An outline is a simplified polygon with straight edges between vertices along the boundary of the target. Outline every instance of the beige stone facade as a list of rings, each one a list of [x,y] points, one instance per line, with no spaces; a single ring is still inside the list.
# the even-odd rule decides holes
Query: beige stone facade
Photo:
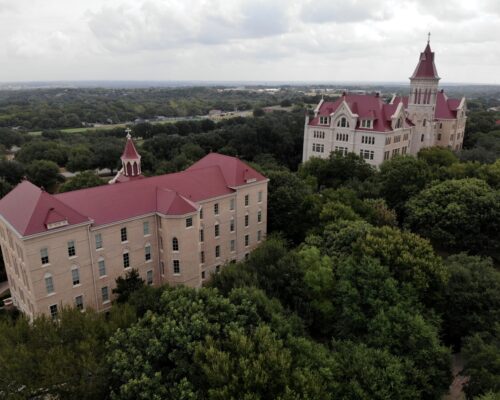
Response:
[[[21,236],[4,215],[0,215],[0,242],[14,305],[31,318],[38,314],[54,314],[64,306],[75,306],[85,309],[90,308],[100,311],[108,309],[113,299],[112,289],[116,286],[115,280],[133,268],[137,269],[147,284],[156,285],[168,284],[198,287],[227,263],[242,260],[263,241],[266,235],[267,217],[267,180],[250,181],[240,186],[232,187],[232,193],[196,202],[197,210],[183,215],[164,215],[159,211],[103,225],[96,225],[91,221],[72,226],[66,226],[27,236]]]
[[[384,161],[398,155],[411,154],[416,155],[422,148],[434,146],[446,147],[456,151],[462,149],[466,118],[466,99],[449,99],[443,91],[438,88],[439,79],[434,62],[434,55],[428,42],[426,49],[421,53],[418,65],[410,80],[410,95],[401,97],[393,96],[389,102],[385,103],[376,95],[345,94],[335,102],[320,102],[314,111],[314,116],[306,119],[304,130],[303,162],[313,157],[328,158],[331,152],[338,151],[342,153],[353,152],[364,158],[369,165],[378,166]]]

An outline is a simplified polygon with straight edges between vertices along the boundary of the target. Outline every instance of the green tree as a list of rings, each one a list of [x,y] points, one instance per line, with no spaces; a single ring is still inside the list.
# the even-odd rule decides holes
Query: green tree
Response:
[[[11,185],[16,185],[22,180],[26,173],[24,165],[16,161],[6,160],[0,160],[0,177],[2,178]]]
[[[446,286],[442,303],[438,308],[443,316],[443,329],[448,342],[459,350],[462,338],[483,331],[490,331],[496,323],[500,323],[500,272],[494,267],[491,259],[463,254],[451,255],[446,261],[445,265],[449,272],[450,278]]]
[[[66,166],[67,169],[72,172],[88,170],[92,167],[93,155],[90,149],[85,145],[78,145],[70,149],[68,160]]]
[[[144,286],[144,280],[141,278],[137,269],[133,269],[126,273],[125,277],[121,277],[121,276],[116,279],[116,287],[111,291],[117,295],[116,299],[117,303],[123,303],[127,302],[130,297],[132,293],[138,290]]]
[[[64,192],[93,187],[98,186],[104,184],[103,180],[92,171],[83,171],[72,178],[63,183],[59,188],[59,192]]]
[[[424,187],[430,183],[430,169],[426,162],[415,158],[411,156],[396,157],[383,163],[380,167],[380,174],[377,176],[380,183],[380,193],[386,201],[390,208],[395,209],[400,219],[403,220],[405,216],[405,204],[410,198],[420,192]]]
[[[447,167],[459,161],[457,156],[453,152],[452,150],[442,147],[429,147],[421,149],[418,153],[418,158],[424,161],[432,168]]]
[[[484,181],[476,179],[463,179],[461,180],[450,180],[435,185],[423,191],[408,202],[407,209],[408,216],[406,226],[425,237],[429,238],[438,246],[453,250],[486,253],[499,247],[500,241],[500,192],[492,189]]]
[[[21,317],[14,321],[4,321],[0,319],[0,362],[2,366],[2,373],[0,377],[0,392],[4,398],[16,400],[45,397],[63,399],[102,399],[108,397],[109,373],[104,356],[106,349],[105,344],[110,335],[118,328],[130,325],[135,318],[128,307],[112,309],[109,318],[105,320],[104,315],[88,310],[84,313],[76,309],[62,309],[56,322],[42,315],[31,321]]]
[[[469,399],[490,392],[500,392],[500,324],[496,324],[493,333],[477,333],[465,340],[462,353],[465,361],[463,374],[470,377],[464,389]]]
[[[37,160],[29,164],[27,168],[28,177],[31,182],[37,186],[46,188],[48,190],[52,190],[55,184],[59,181],[63,180],[62,176],[59,173],[59,167],[54,162],[45,160]]]

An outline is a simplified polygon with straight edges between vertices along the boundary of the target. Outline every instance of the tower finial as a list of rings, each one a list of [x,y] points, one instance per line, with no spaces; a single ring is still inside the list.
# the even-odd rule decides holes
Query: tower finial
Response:
[[[132,132],[130,128],[128,126],[125,131],[127,133],[126,137],[127,139],[131,139],[131,132]]]
[[[431,34],[432,33],[428,32],[428,40],[427,44],[430,44],[430,38]]]

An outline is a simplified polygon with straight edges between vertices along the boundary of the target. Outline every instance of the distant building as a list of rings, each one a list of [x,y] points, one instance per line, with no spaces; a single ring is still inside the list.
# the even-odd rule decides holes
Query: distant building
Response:
[[[116,279],[135,267],[148,285],[170,284],[200,287],[211,273],[216,273],[226,263],[244,259],[266,236],[267,212],[267,179],[237,158],[211,153],[182,172],[146,178],[141,175],[140,157],[131,138],[129,134],[122,158],[123,167],[112,184],[53,195],[46,192],[25,180],[0,200],[0,242],[14,305],[31,318],[38,314],[57,315],[62,306],[73,306],[83,309],[107,310],[110,306]]]
[[[439,78],[434,61],[434,56],[429,43],[421,54],[416,68],[410,79],[410,96],[394,97],[387,103],[378,95],[344,93],[341,98],[333,102],[320,101],[315,110],[313,118],[306,117],[303,150],[303,161],[316,157],[327,158],[333,150],[343,153],[354,152],[360,155],[370,164],[378,167],[383,161],[402,154],[417,154],[422,147],[441,146],[456,150],[462,149],[466,117],[466,99],[449,99],[443,91],[438,89]]]

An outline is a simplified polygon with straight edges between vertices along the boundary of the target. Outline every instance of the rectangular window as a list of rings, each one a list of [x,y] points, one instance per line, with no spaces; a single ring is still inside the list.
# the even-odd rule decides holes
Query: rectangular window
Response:
[[[151,252],[151,247],[150,245],[146,245],[145,248],[145,261],[150,261],[152,257]]]
[[[101,289],[102,300],[104,304],[105,303],[109,301],[109,290],[107,286],[103,287]]]
[[[201,274],[201,279],[204,280],[206,276],[206,275],[205,271],[202,271]]]
[[[54,287],[53,280],[52,276],[48,276],[46,277],[45,278],[45,283],[47,294],[55,293],[54,292]]]
[[[391,137],[386,137],[385,144],[387,145],[391,143],[392,139]]]
[[[372,150],[361,149],[360,152],[360,156],[365,159],[373,160],[374,158],[374,151]]]
[[[165,273],[165,268],[164,261],[161,261],[160,264],[160,270],[162,277]]]
[[[235,241],[233,238],[230,242],[230,251],[233,252],[235,251]]]
[[[440,142],[442,135],[440,132],[437,136],[437,138]]]
[[[152,270],[148,270],[147,272],[146,279],[147,285],[152,285],[153,283],[153,272]]]
[[[79,271],[78,267],[73,267],[71,271],[72,275],[72,280],[73,286],[79,285],[80,283],[80,278]]]
[[[219,228],[219,224],[215,224],[214,228],[215,232],[215,237],[219,237],[220,232]]]
[[[160,235],[160,239],[159,237],[160,241],[160,249],[163,250],[163,239]]]
[[[425,136],[423,133],[421,136],[421,142],[423,142],[425,137]]]
[[[127,229],[128,228],[124,227],[122,228],[121,228],[120,232],[121,238],[121,242],[126,242],[127,240]]]
[[[204,230],[202,229],[200,229],[199,234],[199,238],[200,242],[204,242]]]
[[[95,235],[95,248],[97,249],[101,249],[103,247],[102,234],[98,233],[96,234]]]
[[[247,193],[244,198],[244,200],[245,206],[249,206],[249,196]]]
[[[258,202],[261,203],[263,199],[263,193],[264,192],[260,191],[258,193]]]
[[[106,268],[104,259],[100,259],[98,262],[98,266],[99,274],[100,277],[105,276],[106,276]]]
[[[262,237],[262,233],[260,229],[257,233],[257,239],[260,243]]]
[[[201,219],[203,219],[203,208],[202,207],[200,208],[199,217]]]
[[[193,221],[192,217],[188,217],[190,218],[186,218],[186,228],[192,227],[193,223]]]
[[[393,149],[392,151],[392,155],[393,157],[399,155],[400,150],[398,147],[397,149]]]
[[[149,235],[150,233],[150,228],[149,221],[144,221],[143,224],[143,232],[144,236]]]
[[[180,273],[180,261],[178,260],[173,260],[173,271],[174,275],[179,275]]]
[[[257,216],[257,222],[260,223],[262,222],[262,211],[259,210]]]
[[[216,203],[214,205],[214,213],[215,215],[219,215],[219,205],[220,204]]]
[[[232,198],[230,200],[230,209],[232,212],[235,208],[235,200],[236,199]]]
[[[42,265],[49,264],[49,259],[48,250],[47,248],[43,248],[40,250],[40,254],[41,260]]]
[[[230,222],[230,232],[234,232],[235,230],[235,223],[234,219],[231,219]]]
[[[385,151],[384,154],[384,160],[388,160],[390,157],[390,151]]]
[[[245,227],[248,227],[249,225],[249,215],[247,215],[249,214],[245,215]]]
[[[84,296],[80,295],[76,297],[75,298],[75,305],[77,309],[83,310],[84,307],[83,302],[83,297]]]
[[[403,136],[403,141],[407,141],[409,137],[408,133],[405,133]]]
[[[75,243],[74,241],[68,241],[67,244],[68,257],[72,257],[76,256],[76,252]]]
[[[56,304],[49,306],[49,308],[50,314],[52,318],[53,319],[57,318],[58,312],[58,308],[57,304]]]
[[[218,244],[215,248],[215,256],[216,258],[220,257],[220,247]]]
[[[123,253],[123,267],[126,268],[130,267],[130,262],[129,253],[127,252],[128,253]]]
[[[405,147],[402,147],[401,152],[403,155],[407,153],[407,146],[403,146]]]
[[[245,235],[245,245],[246,247],[249,246],[249,235],[247,235],[249,234]]]
[[[200,261],[201,263],[205,263],[205,255],[204,251],[201,251],[200,254]]]

